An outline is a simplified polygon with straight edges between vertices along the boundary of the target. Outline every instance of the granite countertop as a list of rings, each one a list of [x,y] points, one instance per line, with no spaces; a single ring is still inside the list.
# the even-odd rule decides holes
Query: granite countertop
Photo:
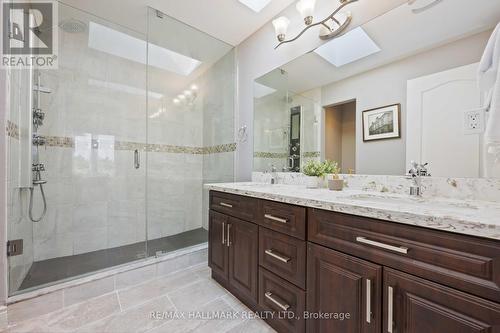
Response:
[[[500,203],[485,201],[449,199],[436,197],[430,198],[411,197],[406,195],[358,190],[346,190],[337,192],[326,189],[308,189],[303,185],[274,185],[263,183],[248,182],[244,183],[233,183],[205,184],[206,189],[247,196],[297,205],[356,215],[439,230],[500,240]]]

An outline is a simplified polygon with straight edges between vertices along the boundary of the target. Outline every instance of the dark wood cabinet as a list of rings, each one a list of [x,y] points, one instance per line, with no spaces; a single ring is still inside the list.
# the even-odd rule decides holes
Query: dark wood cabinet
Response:
[[[229,252],[229,283],[232,289],[236,291],[239,296],[243,297],[250,302],[257,302],[258,294],[257,283],[258,285],[258,226],[254,224],[230,217],[228,227],[228,236],[227,240]]]
[[[447,287],[404,273],[387,268],[384,273],[384,332],[405,333],[442,333],[446,332],[467,333],[500,333],[500,305],[496,303]]]
[[[226,243],[226,228],[228,224],[229,218],[228,216],[212,211],[209,212],[209,252],[208,256],[209,260],[209,266],[215,274],[217,274],[223,281],[227,282],[228,278],[229,261],[228,260],[228,251]]]
[[[220,283],[236,295],[241,298],[249,305],[257,304],[258,296],[258,226],[214,211],[210,211],[209,218],[209,266],[212,270],[212,276]]]
[[[307,331],[311,333],[352,332],[381,332],[381,301],[382,267],[372,263],[320,246],[309,243],[308,247],[307,304],[307,311],[312,314],[326,314],[328,319],[319,319],[307,320]]]
[[[262,227],[259,227],[259,265],[263,267],[303,289],[306,289],[306,242]]]
[[[449,333],[500,333],[500,241],[485,239],[312,208],[308,208],[232,194],[211,191],[210,196],[209,235],[209,265],[212,270],[212,277],[254,311],[273,313],[265,319],[277,332],[310,333]]]

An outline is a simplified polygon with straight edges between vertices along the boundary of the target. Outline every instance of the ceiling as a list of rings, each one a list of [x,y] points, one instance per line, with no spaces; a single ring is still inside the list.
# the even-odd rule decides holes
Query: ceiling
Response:
[[[437,5],[419,14],[414,14],[412,10],[429,1],[418,1],[412,6],[404,4],[361,26],[375,43],[380,47],[381,51],[341,67],[336,67],[313,52],[304,55],[275,70],[277,72],[282,69],[286,71],[288,90],[295,92],[302,92],[347,78],[390,63],[483,31],[491,29],[500,21],[500,6],[497,1],[475,1],[472,8],[469,0],[461,0],[443,1]],[[274,88],[282,88],[283,80],[271,72],[258,79],[259,82]]]
[[[229,44],[234,46],[239,44],[265,24],[280,12],[296,0],[274,0],[258,14],[254,12],[237,0],[119,0],[62,0],[62,2],[100,17],[106,20],[145,34],[147,30],[147,6],[152,7]]]

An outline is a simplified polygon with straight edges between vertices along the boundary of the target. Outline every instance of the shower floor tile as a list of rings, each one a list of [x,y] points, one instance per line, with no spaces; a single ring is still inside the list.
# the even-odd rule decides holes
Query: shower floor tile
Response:
[[[22,290],[89,273],[133,261],[145,257],[146,241],[133,244],[76,255],[56,258],[34,262],[19,289]],[[171,236],[150,240],[147,245],[148,249],[148,257],[156,255],[157,252],[169,252],[195,245],[203,243],[208,241],[208,233],[203,227]]]

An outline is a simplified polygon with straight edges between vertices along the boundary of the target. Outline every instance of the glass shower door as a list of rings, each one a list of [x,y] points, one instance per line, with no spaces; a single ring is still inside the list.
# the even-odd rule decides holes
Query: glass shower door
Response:
[[[233,153],[235,148],[233,130],[234,125],[235,67],[233,47],[209,35],[150,7],[148,13],[148,144],[147,207],[148,255],[159,255],[208,242],[208,208],[204,207],[206,196],[203,190],[203,182],[233,180]]]
[[[11,294],[73,278],[146,257],[146,152],[147,142],[146,109],[147,99],[146,76],[147,43],[145,35],[111,23],[66,5],[59,4],[59,35],[59,69],[34,72],[34,78],[40,77],[40,110],[44,116],[40,125],[32,131],[42,140],[33,146],[39,154],[30,156],[43,165],[40,177],[46,182],[43,186],[48,210],[38,223],[30,220],[30,192],[33,191],[32,216],[41,218],[44,206],[39,185],[22,183],[17,175],[25,173],[32,175],[32,166],[24,162],[22,145],[31,144],[33,139],[28,130],[30,123],[28,115],[34,111],[17,101],[21,95],[32,95],[35,101],[39,93],[30,85],[12,81],[11,94],[12,106],[9,120],[19,133],[9,138],[10,162],[8,235],[10,240],[23,239],[23,255],[9,257]]]

